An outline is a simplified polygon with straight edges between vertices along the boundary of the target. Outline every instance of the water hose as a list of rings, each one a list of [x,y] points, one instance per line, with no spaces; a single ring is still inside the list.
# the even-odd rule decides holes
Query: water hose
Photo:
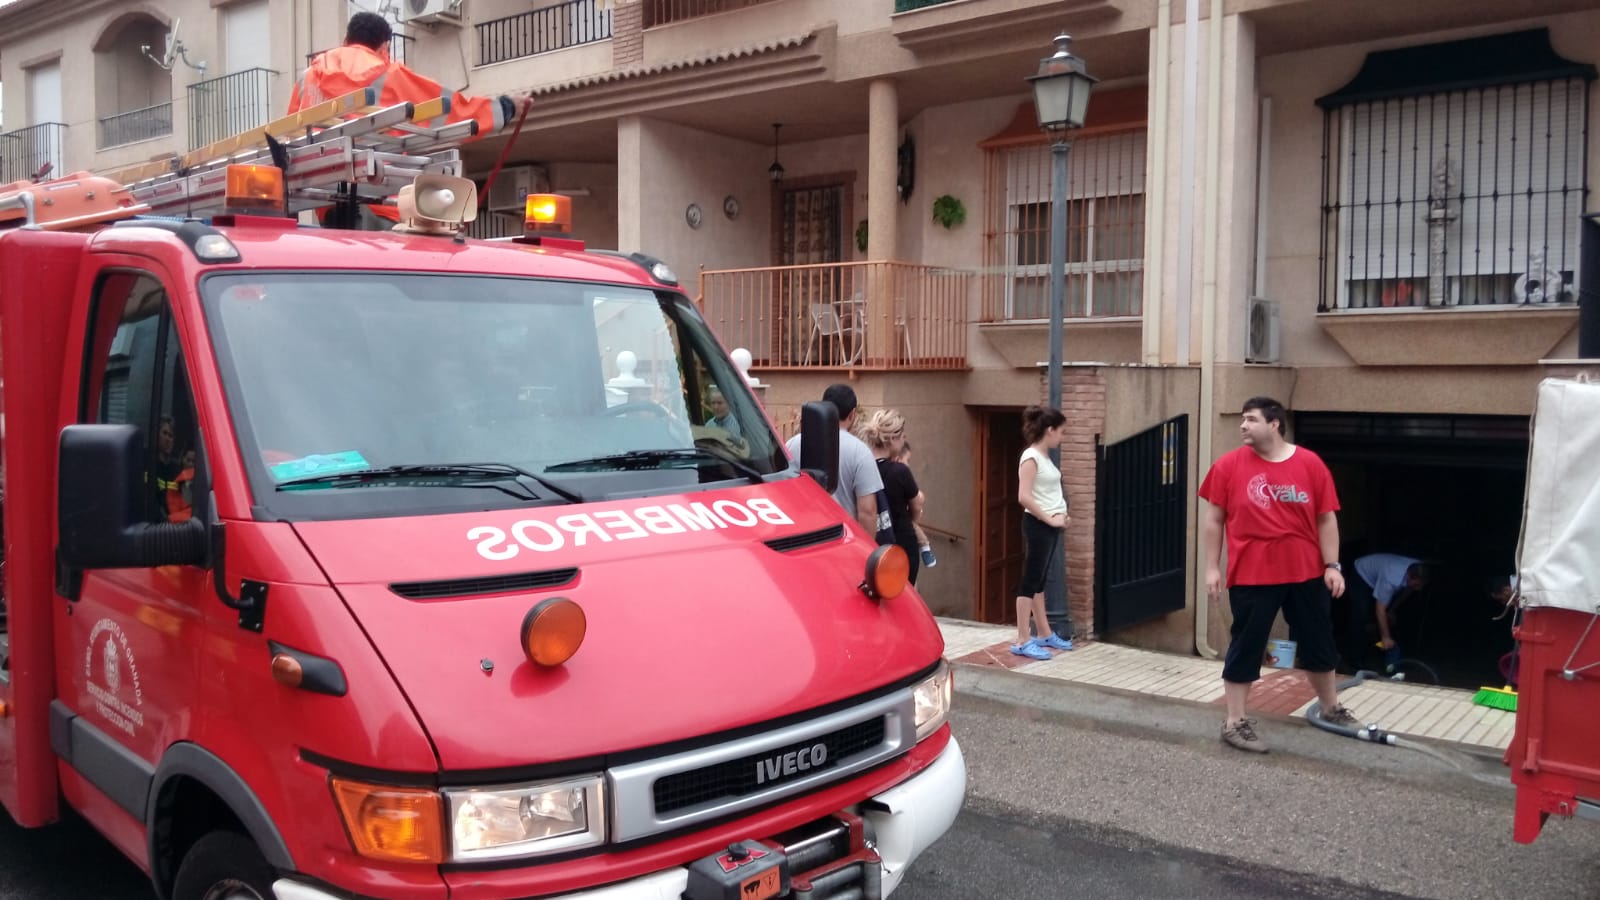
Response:
[[[1404,738],[1384,730],[1374,724],[1357,727],[1341,726],[1325,720],[1322,716],[1321,702],[1319,698],[1314,700],[1306,710],[1306,719],[1313,725],[1328,732],[1365,741],[1412,750],[1423,753],[1448,766],[1477,780],[1502,786],[1507,783],[1504,777],[1497,778],[1472,771],[1459,760],[1423,742]],[[1335,691],[1341,691],[1360,683],[1370,677],[1383,678],[1381,674],[1367,670],[1360,670],[1352,677],[1336,684]]]

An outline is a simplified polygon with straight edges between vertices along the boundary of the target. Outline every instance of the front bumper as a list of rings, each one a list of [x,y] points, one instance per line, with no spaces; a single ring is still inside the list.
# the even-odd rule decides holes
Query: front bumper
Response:
[[[857,812],[871,824],[877,840],[876,850],[881,859],[883,895],[888,896],[900,883],[910,865],[952,825],[962,805],[967,784],[964,757],[953,735],[940,755],[917,775],[869,799]],[[675,867],[600,888],[559,895],[546,900],[679,900],[688,886],[688,869]],[[273,884],[278,900],[345,900],[340,896],[331,894],[287,877]]]

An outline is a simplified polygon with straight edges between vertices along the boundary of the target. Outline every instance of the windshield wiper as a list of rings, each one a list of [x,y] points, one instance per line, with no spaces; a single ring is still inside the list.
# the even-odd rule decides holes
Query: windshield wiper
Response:
[[[528,479],[550,493],[570,503],[582,503],[581,495],[533,472],[509,464],[499,463],[470,463],[466,464],[410,464],[366,469],[293,479],[276,485],[278,490],[323,484],[334,485],[424,477],[465,478],[489,476],[514,480]],[[497,487],[522,499],[545,499],[528,491],[529,496],[519,495],[499,485],[460,485]]]
[[[766,475],[742,460],[707,449],[698,448],[668,448],[630,451],[622,453],[568,461],[545,466],[545,471],[573,471],[587,469],[641,469],[657,467],[659,463],[680,460],[726,464],[755,483],[763,483]]]

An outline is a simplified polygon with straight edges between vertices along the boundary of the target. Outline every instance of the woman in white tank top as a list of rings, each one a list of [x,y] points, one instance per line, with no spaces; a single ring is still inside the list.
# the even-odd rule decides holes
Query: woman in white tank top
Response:
[[[1058,409],[1046,406],[1030,406],[1023,412],[1023,435],[1028,444],[1019,461],[1018,500],[1024,511],[1022,527],[1025,545],[1024,572],[1017,592],[1018,642],[1009,648],[1015,654],[1035,659],[1050,659],[1050,649],[1071,650],[1072,643],[1053,633],[1046,614],[1043,590],[1051,562],[1060,556],[1063,531],[1068,521],[1067,508],[1058,467],[1050,460],[1049,451],[1060,446],[1065,433],[1065,417]],[[1035,634],[1030,634],[1030,616]]]

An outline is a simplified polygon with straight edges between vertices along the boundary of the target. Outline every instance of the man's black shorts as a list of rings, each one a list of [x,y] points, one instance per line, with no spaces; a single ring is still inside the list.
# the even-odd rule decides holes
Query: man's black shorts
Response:
[[[1322,578],[1296,583],[1261,585],[1235,585],[1228,590],[1233,619],[1230,643],[1223,672],[1224,681],[1249,684],[1259,679],[1261,666],[1270,632],[1280,607],[1290,627],[1290,637],[1297,642],[1297,668],[1310,672],[1332,672],[1337,661],[1337,651],[1333,635],[1330,610],[1331,596]]]

